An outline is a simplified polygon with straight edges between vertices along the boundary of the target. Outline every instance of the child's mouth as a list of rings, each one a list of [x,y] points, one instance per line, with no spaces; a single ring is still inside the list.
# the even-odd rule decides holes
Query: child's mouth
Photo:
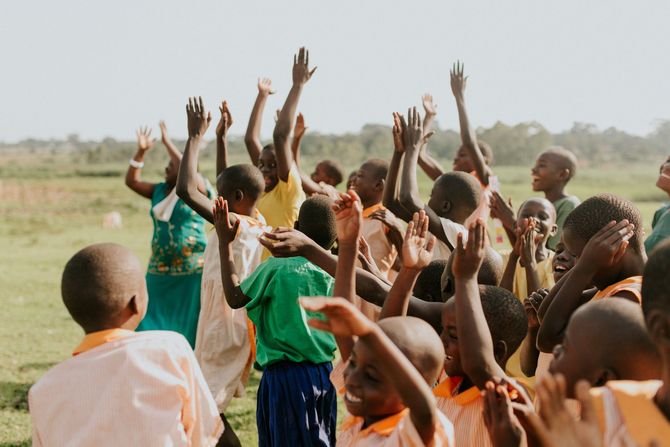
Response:
[[[567,266],[560,264],[558,264],[554,266],[553,271],[559,273],[563,273],[567,271],[568,270]]]
[[[362,399],[354,395],[348,391],[346,391],[344,397],[345,400],[351,403],[361,403],[362,401]]]

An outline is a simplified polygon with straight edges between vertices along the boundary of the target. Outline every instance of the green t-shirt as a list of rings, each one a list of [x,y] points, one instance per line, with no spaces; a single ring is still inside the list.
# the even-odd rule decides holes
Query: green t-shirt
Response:
[[[332,296],[334,279],[324,271],[303,257],[285,258],[270,257],[257,268],[241,285],[241,289],[251,300],[246,307],[248,316],[256,326],[257,350],[256,361],[262,368],[279,361],[322,363],[332,361],[336,345],[332,334],[311,328],[306,322],[310,318],[323,315],[305,311],[298,303],[298,298],[306,296]]]
[[[548,239],[547,246],[553,251],[560,240],[563,227],[565,221],[570,212],[576,208],[581,202],[576,196],[568,196],[552,202],[555,208],[557,217],[556,220],[557,230],[556,234]]]
[[[652,222],[652,233],[645,239],[644,243],[646,252],[650,253],[656,245],[670,236],[670,204],[665,204],[655,212]]]

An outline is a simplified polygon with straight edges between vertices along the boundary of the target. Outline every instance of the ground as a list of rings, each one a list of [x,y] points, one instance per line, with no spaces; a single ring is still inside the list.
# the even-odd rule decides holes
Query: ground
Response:
[[[148,260],[151,234],[151,222],[148,214],[149,202],[128,190],[123,183],[124,166],[88,166],[84,169],[66,165],[36,164],[23,157],[0,160],[0,246],[3,252],[0,258],[0,306],[3,310],[0,333],[0,446],[30,445],[30,421],[26,397],[28,389],[48,368],[67,358],[82,336],[82,332],[70,318],[61,302],[59,284],[62,268],[69,257],[85,245],[103,241],[120,243],[129,247],[143,260]],[[634,200],[643,213],[647,234],[653,213],[665,197],[654,187],[659,167],[649,165],[602,169],[582,169],[570,188],[570,192],[584,198],[599,192],[612,192]],[[255,396],[259,375],[254,373],[244,398],[235,400],[228,412],[229,418],[245,445],[255,445]],[[529,168],[497,168],[505,196],[511,196],[516,205],[531,194]],[[116,230],[102,229],[103,214],[117,210],[122,216],[124,228]],[[421,192],[425,197],[431,189],[427,179],[421,178]],[[150,179],[159,180],[160,171],[157,167],[147,173]],[[212,179],[210,166],[204,166],[204,171]]]

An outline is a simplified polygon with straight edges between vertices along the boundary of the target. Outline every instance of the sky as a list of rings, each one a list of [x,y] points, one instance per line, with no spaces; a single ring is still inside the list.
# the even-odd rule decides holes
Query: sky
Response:
[[[564,0],[556,2],[537,0],[397,1],[393,0],[285,1],[68,0],[0,1],[0,141],[11,142],[27,138],[62,138],[75,133],[83,139],[130,139],[139,125],[151,125],[158,133],[158,120],[164,118],[173,137],[186,137],[185,106],[188,96],[201,95],[217,120],[217,106],[223,98],[228,99],[235,123],[230,133],[242,135],[256,94],[257,77],[270,77],[277,91],[271,98],[264,116],[263,137],[271,136],[273,111],[281,106],[290,87],[292,58],[300,45],[310,49],[310,63],[319,67],[306,87],[299,106],[311,130],[326,133],[356,132],[366,123],[391,124],[391,113],[420,105],[420,95],[431,92],[437,103],[440,128],[457,128],[457,114],[449,83],[449,69],[454,61],[463,60],[469,80],[465,96],[473,125],[488,127],[498,121],[513,124],[534,119],[555,133],[570,128],[574,122],[593,123],[602,129],[612,126],[640,136],[650,132],[658,119],[670,119],[670,2],[663,0]]]

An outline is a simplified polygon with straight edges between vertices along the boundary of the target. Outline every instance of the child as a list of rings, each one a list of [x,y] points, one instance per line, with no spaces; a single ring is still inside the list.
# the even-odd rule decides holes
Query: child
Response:
[[[82,249],[69,260],[63,272],[61,290],[64,303],[75,322],[80,325],[86,334],[82,342],[73,352],[73,357],[52,368],[31,388],[28,397],[32,423],[33,445],[215,445],[223,429],[216,407],[189,344],[182,335],[168,331],[133,332],[145,314],[147,306],[147,288],[140,262],[127,248],[114,244],[97,244]]]
[[[343,181],[343,173],[341,167],[336,161],[330,160],[321,160],[315,167],[314,171],[310,176],[311,180],[317,183],[324,183],[336,187]]]
[[[656,245],[670,236],[670,203],[665,202],[654,214],[652,221],[652,232],[645,240],[645,249],[649,254]],[[658,179],[655,185],[670,197],[670,157],[668,157],[665,162],[661,165]]]
[[[554,254],[547,246],[547,241],[556,231],[556,215],[553,205],[548,200],[541,198],[532,198],[525,201],[519,209],[516,226],[516,234],[519,235],[512,251],[507,259],[506,268],[500,286],[512,291],[520,300],[524,300],[530,293],[541,288],[550,288],[554,286],[552,258]]]
[[[260,141],[261,118],[267,97],[272,93],[270,80],[265,79],[258,82],[259,93],[253,108],[245,138],[245,143],[253,164],[261,170],[265,181],[265,191],[258,204],[258,209],[272,228],[283,227],[292,227],[298,215],[300,205],[305,198],[300,173],[294,162],[290,147],[290,135],[300,96],[305,85],[310,79],[316,68],[309,70],[309,52],[301,47],[298,55],[294,56],[293,75],[293,85],[281,110],[273,134],[273,144],[262,147]]]
[[[641,276],[646,259],[642,238],[642,224],[639,211],[631,202],[610,194],[601,194],[588,199],[578,206],[566,219],[563,232],[563,240],[567,250],[577,257],[577,263],[562,279],[543,302],[538,314],[542,322],[538,335],[538,346],[542,352],[551,352],[555,345],[559,344],[571,314],[588,299],[583,296],[583,291],[594,285],[598,290],[593,299],[601,299],[613,296],[626,298],[641,303]]]
[[[477,208],[482,198],[481,187],[474,177],[458,172],[444,174],[435,181],[427,207],[423,203],[419,194],[416,176],[417,159],[424,136],[419,115],[415,108],[409,111],[409,121],[407,125],[401,116],[401,131],[405,156],[402,174],[402,187],[399,192],[399,203],[393,198],[396,188],[397,171],[402,155],[397,146],[391,164],[384,205],[404,220],[409,220],[413,213],[423,209],[430,220],[429,231],[436,237],[438,242],[434,251],[434,259],[447,259],[453,248],[457,234],[465,230],[462,224]]]
[[[233,309],[246,307],[249,317],[257,327],[257,364],[264,369],[257,396],[257,418],[259,445],[333,445],[335,440],[336,408],[336,395],[329,378],[335,345],[332,335],[308,330],[306,316],[296,301],[299,296],[316,296],[331,295],[334,280],[325,272],[304,258],[268,258],[244,282],[240,281],[231,248],[239,223],[229,224],[227,203],[220,197],[216,202],[215,224],[219,239],[221,263],[221,276],[226,300]],[[336,238],[332,201],[323,196],[315,196],[302,203],[296,228],[325,249],[330,249]]]
[[[219,410],[226,429],[218,445],[230,446],[241,445],[225,416],[224,412],[234,396],[240,396],[243,392],[254,358],[255,347],[254,330],[245,309],[231,309],[223,296],[218,238],[215,231],[210,235],[205,253],[201,289],[201,303],[195,349],[195,353]],[[221,118],[216,129],[217,153],[217,192],[230,206],[232,218],[240,222],[238,234],[231,247],[238,273],[245,280],[261,262],[263,248],[258,242],[258,237],[268,229],[263,218],[256,209],[256,204],[264,189],[263,176],[257,168],[248,164],[228,166],[227,135],[233,119],[225,101],[220,106]],[[177,194],[193,209],[210,223],[214,223],[211,201],[196,190],[198,176],[197,163],[201,140],[209,123],[203,107],[197,111],[189,106],[187,112],[189,135],[177,181]]]

